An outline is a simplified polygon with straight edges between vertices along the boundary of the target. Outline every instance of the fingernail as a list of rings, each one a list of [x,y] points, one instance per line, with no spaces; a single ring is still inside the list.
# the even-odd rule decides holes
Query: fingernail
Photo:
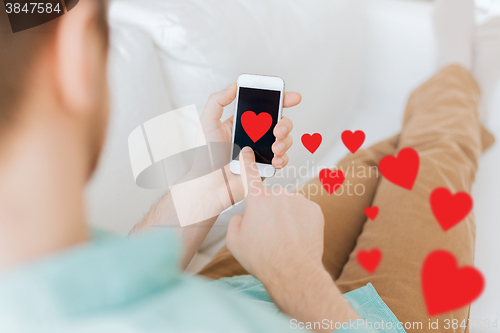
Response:
[[[282,158],[276,157],[274,159],[274,163],[276,166],[280,166],[284,163],[283,162]]]
[[[280,131],[283,136],[286,136],[288,132],[287,127],[283,125],[282,127],[281,125]]]
[[[242,153],[251,153],[252,151],[252,149],[251,148],[247,146],[248,147],[244,147],[242,150]]]
[[[285,147],[285,143],[281,142],[280,142],[276,145],[276,150],[277,148],[278,152],[284,152],[286,145]]]
[[[225,88],[225,90],[229,90],[233,87],[233,83],[230,84],[230,85]]]

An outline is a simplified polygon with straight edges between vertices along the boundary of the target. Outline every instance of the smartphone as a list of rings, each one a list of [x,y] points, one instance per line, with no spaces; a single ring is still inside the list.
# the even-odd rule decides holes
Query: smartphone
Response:
[[[276,171],[272,164],[273,157],[272,146],[276,139],[273,133],[274,128],[282,116],[283,99],[285,86],[283,79],[279,77],[247,74],[243,74],[238,77],[237,84],[236,109],[233,124],[233,129],[232,146],[230,168],[231,172],[235,174],[240,174],[240,170],[239,153],[241,149],[247,146],[251,147],[254,151],[257,165],[261,177],[268,178],[274,176]]]

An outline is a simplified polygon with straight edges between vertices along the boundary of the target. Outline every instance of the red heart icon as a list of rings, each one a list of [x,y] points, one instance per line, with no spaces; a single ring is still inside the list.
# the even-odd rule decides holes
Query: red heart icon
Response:
[[[422,270],[422,284],[423,294],[427,308],[427,312],[431,316],[453,311],[469,304],[480,296],[484,288],[485,282],[481,272],[473,267],[469,266],[458,268],[457,262],[454,256],[450,253],[444,250],[436,250],[428,255],[424,262]]]
[[[338,170],[332,171],[328,169],[324,169],[320,171],[319,178],[321,183],[324,188],[330,195],[338,189],[343,183],[345,179],[345,177],[344,173],[340,170]]]
[[[381,173],[386,179],[395,184],[406,189],[410,190],[412,189],[417,177],[419,168],[419,155],[413,148],[404,148],[398,153],[397,157],[391,156],[386,156],[379,162],[379,169]]]
[[[370,273],[374,273],[376,270],[382,258],[382,253],[379,249],[375,248],[369,251],[365,250],[361,250],[358,252],[356,257],[358,262],[362,268],[363,268]]]
[[[314,133],[313,135],[308,134],[304,134],[301,138],[302,143],[307,150],[312,154],[318,149],[321,144],[322,140],[322,136],[318,133]]]
[[[437,188],[430,194],[430,204],[434,215],[444,231],[446,231],[456,225],[468,215],[472,209],[473,205],[473,201],[470,195],[465,192],[458,192],[453,195],[447,188]]]
[[[371,220],[374,221],[377,216],[379,212],[379,208],[376,206],[372,206],[374,207],[366,207],[364,210],[365,215]]]
[[[263,135],[267,133],[270,128],[272,124],[273,119],[269,113],[262,112],[257,115],[252,111],[245,111],[241,117],[241,121],[243,128],[247,134],[253,142],[257,142]]]
[[[353,154],[361,147],[365,140],[365,134],[363,131],[359,130],[355,131],[354,134],[351,130],[347,130],[342,133],[341,138],[344,144]]]

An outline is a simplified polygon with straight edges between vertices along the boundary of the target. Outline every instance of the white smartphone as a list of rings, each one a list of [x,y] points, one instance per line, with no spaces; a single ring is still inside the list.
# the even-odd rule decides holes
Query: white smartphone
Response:
[[[274,176],[276,171],[272,164],[273,157],[272,146],[276,139],[273,133],[274,128],[282,116],[283,99],[285,86],[283,79],[279,77],[247,74],[243,74],[238,77],[237,84],[236,109],[234,117],[233,128],[232,146],[230,168],[231,172],[235,174],[240,174],[240,170],[239,153],[241,149],[247,146],[251,147],[254,151],[256,159],[256,163],[261,177],[268,178]]]

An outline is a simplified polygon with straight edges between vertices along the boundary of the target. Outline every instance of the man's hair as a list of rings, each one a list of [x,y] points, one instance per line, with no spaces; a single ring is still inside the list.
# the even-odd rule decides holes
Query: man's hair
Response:
[[[9,23],[9,19],[2,5],[0,5],[0,134],[6,127],[10,123],[16,119],[15,111],[18,104],[23,97],[28,85],[26,81],[34,58],[41,48],[45,45],[50,44],[57,26],[59,19],[54,20],[21,32],[13,33]],[[106,18],[106,0],[95,0],[99,7],[99,11],[96,20],[96,24],[99,30],[102,31],[105,42],[108,43],[108,28]]]

